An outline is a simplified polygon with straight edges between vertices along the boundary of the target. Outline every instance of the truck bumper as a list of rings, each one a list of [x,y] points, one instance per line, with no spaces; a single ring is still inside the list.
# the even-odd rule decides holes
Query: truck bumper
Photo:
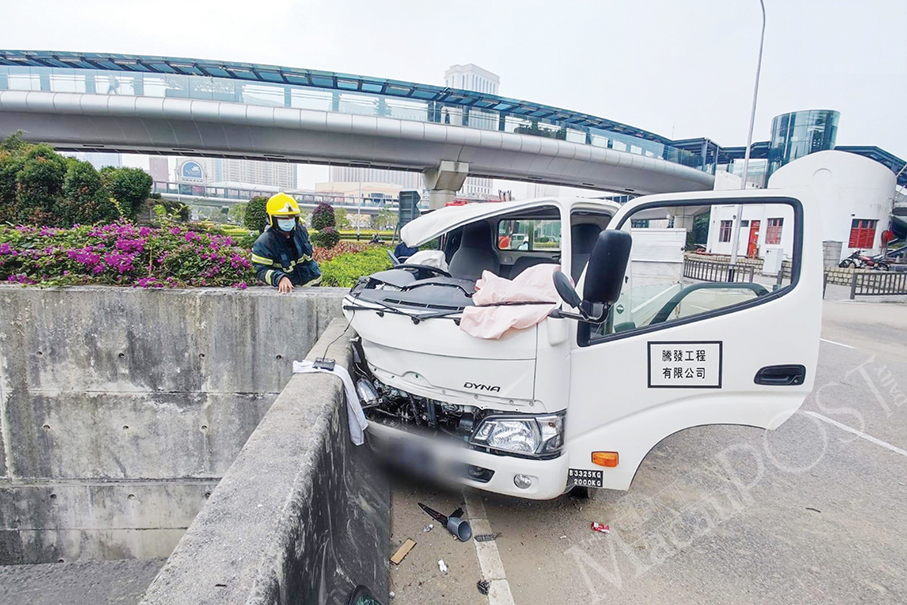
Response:
[[[565,453],[555,459],[533,460],[504,455],[497,455],[442,443],[437,440],[390,427],[371,421],[366,432],[369,446],[383,457],[392,452],[406,451],[404,458],[417,463],[405,465],[420,473],[431,474],[445,480],[491,492],[528,499],[545,500],[556,498],[566,492],[569,463],[569,456]],[[486,481],[479,481],[454,473],[440,471],[452,465],[468,465],[492,471],[493,475]],[[517,487],[513,477],[518,474],[527,475],[531,480],[531,485],[524,489]]]

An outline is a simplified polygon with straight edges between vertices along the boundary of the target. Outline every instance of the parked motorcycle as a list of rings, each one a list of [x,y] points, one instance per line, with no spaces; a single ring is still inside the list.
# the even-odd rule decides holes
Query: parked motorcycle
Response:
[[[886,271],[890,270],[890,265],[888,261],[875,258],[864,255],[860,250],[856,250],[848,257],[844,259],[839,263],[839,267],[844,268],[867,268],[875,270],[881,270]]]

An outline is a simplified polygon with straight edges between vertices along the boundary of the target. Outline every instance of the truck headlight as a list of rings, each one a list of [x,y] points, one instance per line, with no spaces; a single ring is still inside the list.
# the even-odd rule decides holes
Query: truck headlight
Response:
[[[563,446],[564,413],[555,414],[535,416],[489,416],[482,421],[470,440],[472,444],[486,447],[497,450],[532,456],[557,454]]]

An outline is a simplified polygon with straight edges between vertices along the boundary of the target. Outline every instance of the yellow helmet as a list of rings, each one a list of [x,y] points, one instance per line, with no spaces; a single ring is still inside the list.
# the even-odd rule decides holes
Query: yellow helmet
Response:
[[[298,217],[300,214],[300,209],[295,199],[284,193],[278,193],[269,199],[266,206],[266,212],[271,219],[278,217]]]

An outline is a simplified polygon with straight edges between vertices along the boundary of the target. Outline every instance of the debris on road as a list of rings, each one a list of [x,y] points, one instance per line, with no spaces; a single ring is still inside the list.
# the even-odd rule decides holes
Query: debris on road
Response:
[[[448,572],[448,567],[445,562],[441,558],[438,562],[438,566],[440,571],[445,574]]]
[[[477,582],[477,588],[479,592],[483,595],[487,595],[489,591],[489,582],[485,580],[481,580]]]
[[[434,525],[432,524],[427,524],[429,525],[425,525],[422,530],[424,532],[422,533],[427,533],[431,531],[433,529]]]
[[[609,525],[596,522],[592,522],[591,527],[592,530],[598,532],[607,534],[611,531]]]
[[[562,535],[561,534],[560,539],[562,539],[562,540],[567,538],[567,535]]]
[[[811,507],[806,507],[806,510],[818,513],[820,513],[822,512],[818,509]]]
[[[465,542],[469,540],[472,535],[471,527],[469,523],[461,518],[464,512],[461,508],[457,508],[450,516],[446,516],[427,506],[422,503],[418,503],[419,507],[430,516],[435,519],[440,523],[452,534],[457,537],[460,541]]]
[[[487,534],[480,534],[475,536],[475,540],[478,542],[483,542],[492,541],[501,535],[501,532],[494,532]]]
[[[400,563],[412,549],[417,543],[411,539],[407,539],[397,550],[390,559],[395,565],[399,565]]]

